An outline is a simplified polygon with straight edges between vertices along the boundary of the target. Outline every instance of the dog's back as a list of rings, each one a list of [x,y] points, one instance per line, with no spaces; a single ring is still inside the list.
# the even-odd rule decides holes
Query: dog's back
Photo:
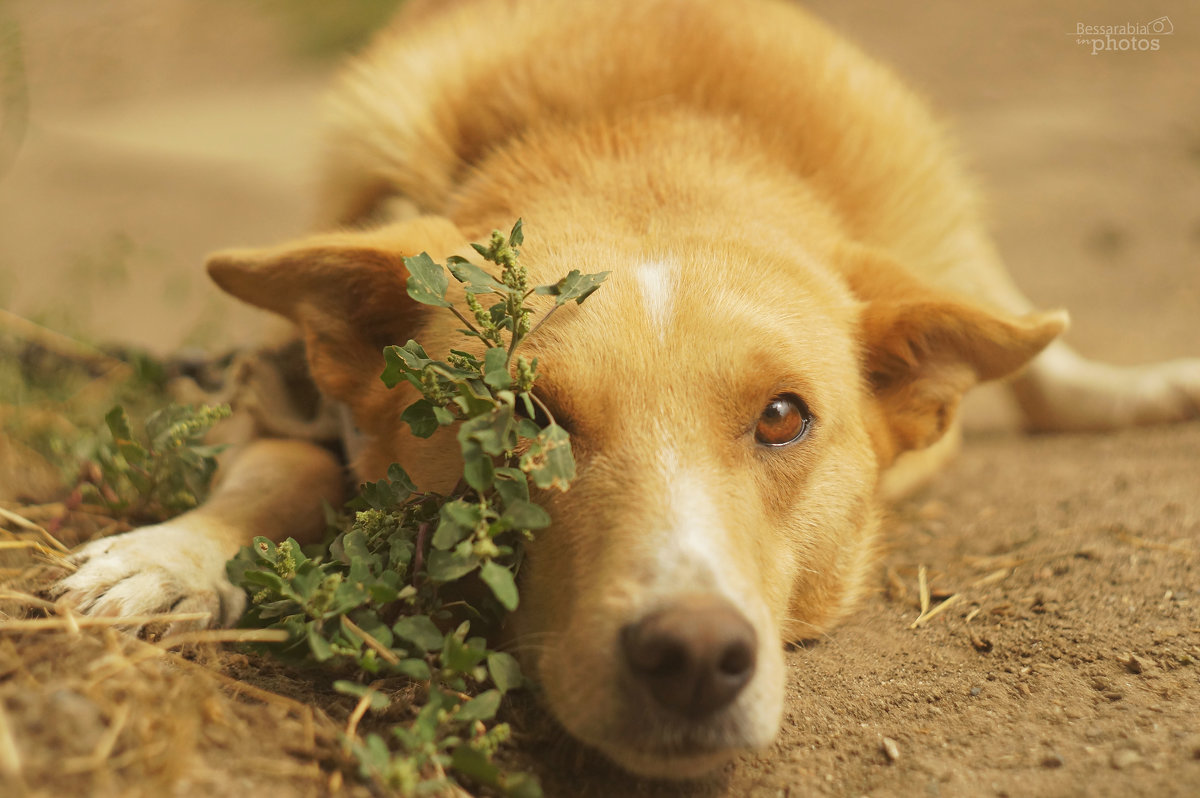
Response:
[[[555,0],[474,0],[438,11],[418,6],[397,19],[392,29],[349,69],[335,100],[322,215],[326,221],[350,222],[371,214],[387,196],[405,196],[422,212],[451,215],[470,236],[488,231],[459,213],[475,165],[495,147],[514,138],[536,136],[541,128],[675,109],[736,123],[748,149],[767,152],[776,165],[802,176],[837,213],[848,237],[884,250],[924,277],[953,283],[963,264],[987,266],[994,257],[976,221],[972,192],[953,161],[939,129],[922,104],[897,81],[794,4],[756,0],[615,0],[603,3],[566,3]],[[1028,311],[1027,303],[991,284],[974,291],[973,276],[956,287],[1016,312]]]

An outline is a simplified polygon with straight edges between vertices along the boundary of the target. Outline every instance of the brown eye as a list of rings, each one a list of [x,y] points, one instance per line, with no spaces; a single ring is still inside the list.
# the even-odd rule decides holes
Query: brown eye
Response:
[[[813,419],[808,407],[799,397],[791,394],[785,394],[775,397],[767,404],[759,418],[755,431],[755,438],[760,443],[771,446],[783,446],[800,440],[807,434]]]

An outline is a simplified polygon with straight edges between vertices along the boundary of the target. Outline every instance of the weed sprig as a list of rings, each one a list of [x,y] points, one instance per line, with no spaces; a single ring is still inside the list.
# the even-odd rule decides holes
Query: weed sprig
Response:
[[[203,444],[203,437],[213,425],[231,414],[228,405],[194,407],[172,404],[153,413],[145,421],[143,434],[135,435],[124,407],[118,404],[104,417],[111,438],[97,443],[93,459],[84,466],[79,484],[80,498],[97,502],[115,516],[142,523],[163,520],[193,508],[206,494],[217,465],[216,456],[222,447]]]
[[[515,576],[521,565],[523,544],[551,522],[548,513],[533,501],[530,488],[566,490],[576,473],[569,438],[534,392],[538,363],[516,354],[521,341],[535,330],[526,302],[535,295],[555,296],[555,304],[537,324],[568,302],[582,303],[608,275],[572,272],[553,285],[530,286],[518,254],[523,238],[520,220],[508,235],[495,231],[487,245],[473,245],[483,259],[500,267],[499,279],[462,257],[451,257],[443,267],[424,253],[407,259],[409,296],[420,303],[451,310],[465,326],[460,332],[483,343],[482,356],[454,349],[442,360],[431,357],[416,340],[384,349],[383,382],[390,388],[407,381],[422,395],[401,414],[415,436],[430,437],[440,428],[455,425],[463,460],[463,478],[449,496],[420,491],[399,465],[391,465],[384,480],[365,484],[349,506],[355,513],[325,552],[310,558],[293,539],[277,545],[261,537],[229,563],[230,578],[251,594],[245,625],[288,630],[289,640],[277,649],[282,655],[357,671],[334,686],[372,709],[383,710],[393,700],[377,686],[398,677],[416,682],[424,702],[387,734],[348,735],[344,743],[365,779],[408,795],[437,794],[466,783],[520,798],[542,794],[532,775],[503,772],[493,757],[511,733],[508,725],[494,721],[503,695],[526,684],[517,661],[505,652],[490,650],[485,639],[520,601]],[[465,286],[466,314],[447,300],[448,274]],[[498,300],[485,309],[488,294]]]

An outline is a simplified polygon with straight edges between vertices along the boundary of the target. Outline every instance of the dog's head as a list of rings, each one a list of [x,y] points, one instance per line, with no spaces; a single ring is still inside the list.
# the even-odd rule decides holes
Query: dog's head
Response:
[[[927,446],[943,434],[964,391],[979,380],[1000,377],[1020,367],[1063,329],[1060,315],[1010,319],[931,291],[876,254],[846,245],[815,255],[757,241],[688,237],[647,251],[627,240],[540,242],[535,230],[522,258],[535,280],[553,281],[564,262],[587,271],[612,270],[610,282],[585,304],[559,313],[525,344],[541,365],[537,392],[571,435],[579,475],[569,491],[541,496],[554,521],[530,546],[522,579],[522,603],[512,620],[515,646],[544,687],[552,711],[568,730],[635,773],[695,776],[743,749],[767,746],[779,728],[785,680],[781,641],[817,636],[845,613],[862,591],[878,524],[875,494],[880,470],[905,450]],[[415,304],[406,295],[403,256],[426,250],[437,257],[464,250],[466,241],[449,222],[425,218],[366,232],[324,235],[279,249],[216,255],[209,270],[226,291],[292,318],[305,334],[313,376],[325,392],[348,405],[369,442],[356,466],[362,478],[375,478],[395,460],[423,487],[445,490],[457,480],[460,464],[452,431],[414,440],[398,415],[416,396],[381,385],[382,347],[417,337],[430,353],[460,346],[451,313]]]

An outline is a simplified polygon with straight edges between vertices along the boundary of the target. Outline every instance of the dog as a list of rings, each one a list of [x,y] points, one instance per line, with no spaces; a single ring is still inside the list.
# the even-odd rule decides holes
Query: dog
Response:
[[[540,495],[554,522],[529,545],[510,633],[555,717],[573,735],[633,773],[657,777],[698,777],[742,751],[770,745],[780,725],[785,680],[782,642],[821,636],[851,611],[870,577],[884,501],[929,479],[955,452],[959,398],[977,382],[1009,378],[1027,426],[1039,430],[1099,430],[1196,418],[1200,409],[1200,360],[1121,369],[1085,360],[1057,340],[1068,323],[1064,311],[1037,312],[1008,277],[976,211],[975,193],[931,113],[887,71],[793,4],[776,0],[468,0],[452,3],[413,1],[347,70],[332,97],[316,234],[273,248],[220,252],[207,263],[210,275],[227,293],[290,319],[303,340],[309,371],[325,399],[343,409],[354,444],[350,466],[357,480],[375,480],[398,461],[422,489],[447,490],[457,481],[461,465],[452,429],[418,440],[398,418],[416,393],[381,385],[382,347],[415,337],[432,353],[462,346],[454,316],[408,298],[403,256],[470,254],[469,244],[523,216],[528,237],[521,258],[536,282],[555,282],[568,268],[612,272],[607,284],[585,304],[559,313],[522,346],[542,364],[537,392],[571,433],[579,474],[570,491]],[[265,438],[238,448],[207,504],[168,522],[86,545],[58,591],[87,612],[110,615],[196,609],[231,624],[245,600],[226,580],[224,562],[255,535],[317,540],[324,528],[320,502],[341,502],[345,466],[326,449],[301,438]]]

